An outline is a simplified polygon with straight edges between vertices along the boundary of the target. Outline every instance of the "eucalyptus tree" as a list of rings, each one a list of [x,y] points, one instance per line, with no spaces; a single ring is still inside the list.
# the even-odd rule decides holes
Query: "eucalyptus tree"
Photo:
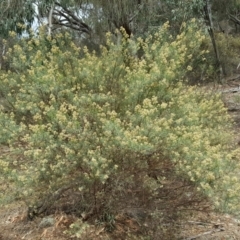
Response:
[[[35,12],[34,7],[32,3],[32,0],[1,0],[0,3],[0,32],[1,36],[5,37],[9,34],[7,33],[12,30],[18,33],[22,33],[22,29],[19,24],[24,24],[29,28],[30,28],[34,20]]]
[[[48,24],[49,29],[49,33],[57,29],[63,28],[72,30],[80,34],[101,34],[107,31],[113,32],[117,28],[123,27],[129,35],[133,34],[138,35],[143,35],[147,33],[155,27],[160,27],[165,21],[170,21],[177,34],[182,23],[194,17],[203,20],[206,16],[204,9],[208,1],[213,14],[213,19],[218,19],[228,16],[232,16],[231,20],[239,24],[238,16],[240,3],[240,0],[232,0],[228,1],[220,0],[209,0],[211,1],[201,0],[179,0],[97,0],[2,0],[0,3],[0,34],[6,36],[9,30],[13,30],[19,33],[23,32],[18,23],[25,24],[28,28],[32,26],[34,22],[39,24],[37,25]]]
[[[104,42],[105,36],[108,31],[114,33],[117,28],[123,27],[128,35],[147,35],[151,27],[151,23],[154,18],[154,14],[160,6],[157,0],[131,0],[74,0],[2,0],[0,3],[0,37],[7,38],[10,30],[16,32],[20,35],[33,27],[37,30],[39,26],[46,25],[48,29],[46,33],[50,35],[57,31],[68,31],[76,37],[78,41],[85,42],[85,44],[93,44],[97,47]],[[21,27],[26,24],[26,29]]]
[[[47,23],[52,30],[63,28],[71,29],[81,34],[89,34],[109,31],[113,31],[117,28],[123,27],[129,35],[138,33],[142,33],[146,32],[153,21],[156,11],[162,7],[158,0],[131,0],[133,1],[125,0],[73,0],[69,1],[65,0],[25,0],[3,0],[0,5],[1,21],[0,19],[1,34],[6,34],[10,29],[21,33],[21,28],[19,28],[17,23],[25,23],[28,27],[32,25],[34,20],[37,20],[39,25]]]

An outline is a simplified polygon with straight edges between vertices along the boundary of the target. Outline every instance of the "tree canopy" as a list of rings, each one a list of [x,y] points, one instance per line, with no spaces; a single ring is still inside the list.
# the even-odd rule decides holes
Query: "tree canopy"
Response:
[[[63,0],[29,0],[25,1],[21,0],[3,0],[0,4],[0,15],[1,13],[0,26],[2,35],[6,35],[10,29],[19,32],[20,34],[21,30],[16,23],[26,24],[28,27],[32,26],[35,18],[35,25],[38,21],[39,26],[44,23],[52,25],[53,30],[61,28],[69,28],[81,34],[104,33],[107,31],[113,31],[117,28],[124,27],[129,36],[131,33],[138,34],[143,34],[147,32],[151,29],[162,24],[166,21],[174,22],[180,26],[182,22],[194,17],[204,19],[204,13],[203,9],[206,4],[207,0],[194,1],[194,0],[189,1],[165,0],[160,1],[154,0],[134,0],[130,1],[126,0],[73,0],[69,1]],[[230,19],[239,25],[238,16],[240,4],[238,0],[224,1],[219,1],[211,0],[210,3],[214,17],[218,22],[231,16],[234,16]]]
[[[42,25],[46,25],[48,29],[45,33],[52,34],[61,31],[68,31],[80,41],[85,42],[88,46],[93,45],[98,46],[104,43],[105,39],[105,34],[108,32],[114,33],[116,29],[124,28],[127,34],[145,38],[148,34],[153,33],[159,29],[166,21],[170,22],[172,34],[177,35],[180,31],[182,24],[188,21],[192,18],[196,18],[204,30],[209,32],[211,38],[216,60],[216,66],[221,68],[221,60],[219,55],[215,38],[214,31],[220,31],[228,34],[232,32],[238,33],[239,29],[240,21],[238,17],[240,10],[240,2],[236,0],[225,1],[207,0],[192,1],[180,0],[131,0],[73,0],[69,1],[63,0],[29,0],[25,1],[9,0],[3,0],[0,4],[0,35],[6,39],[10,31],[15,31],[20,35],[27,31],[32,27],[37,31]]]

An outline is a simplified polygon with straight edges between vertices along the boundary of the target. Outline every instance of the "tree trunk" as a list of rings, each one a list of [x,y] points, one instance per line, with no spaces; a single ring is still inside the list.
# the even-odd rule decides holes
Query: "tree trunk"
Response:
[[[208,27],[208,31],[211,39],[215,54],[216,59],[216,63],[219,73],[219,80],[222,84],[223,82],[223,68],[220,60],[218,48],[216,43],[215,36],[213,28],[212,16],[211,13],[211,7],[209,1],[210,0],[205,0],[204,13],[204,15],[207,27]]]

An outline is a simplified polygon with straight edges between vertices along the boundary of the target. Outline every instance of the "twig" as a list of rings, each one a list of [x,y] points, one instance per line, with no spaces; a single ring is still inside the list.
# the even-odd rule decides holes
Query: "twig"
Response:
[[[65,186],[52,193],[51,193],[47,196],[41,201],[34,206],[29,206],[28,209],[28,217],[31,221],[34,217],[38,216],[48,210],[61,196],[64,192],[76,186],[77,186],[78,183],[76,182],[66,186]]]
[[[225,231],[225,229],[224,228],[220,228],[218,229],[209,231],[193,236],[186,239],[187,240],[193,240],[198,238],[204,236],[218,232]]]
[[[225,90],[221,91],[223,93],[232,93],[239,92],[240,90],[240,86],[238,87],[237,87]]]
[[[225,81],[226,83],[230,81],[235,81],[240,79],[240,74],[237,74],[230,76],[224,79],[224,83]],[[237,67],[237,70],[240,66],[240,62]]]
[[[223,224],[222,223],[210,222],[205,222],[191,221],[186,222],[188,223],[198,225],[214,225],[215,227],[219,226],[223,226]]]

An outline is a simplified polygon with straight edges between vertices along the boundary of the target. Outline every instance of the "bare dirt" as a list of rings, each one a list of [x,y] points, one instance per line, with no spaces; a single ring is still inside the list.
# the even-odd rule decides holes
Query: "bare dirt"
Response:
[[[59,212],[49,216],[42,217],[38,217],[31,221],[27,220],[27,209],[23,202],[14,202],[16,203],[3,207],[0,211],[0,240],[18,240],[22,239],[29,240],[60,240],[75,239],[64,233],[68,229],[71,224],[77,220],[76,217]],[[230,215],[211,212],[199,212],[194,214],[186,220],[177,223],[181,233],[177,239],[192,240],[219,240],[240,240],[240,220]],[[236,140],[240,145],[240,137],[239,133],[240,127],[240,93],[239,82],[232,82],[223,86],[214,86],[212,91],[222,91],[225,103],[229,110],[230,114],[234,117],[236,124]],[[88,239],[117,239],[114,235],[107,233],[103,227],[97,227],[92,226],[87,234]],[[118,225],[117,228],[119,231],[129,229],[139,228],[139,225],[132,219],[128,219],[121,222],[122,223],[116,221]]]

